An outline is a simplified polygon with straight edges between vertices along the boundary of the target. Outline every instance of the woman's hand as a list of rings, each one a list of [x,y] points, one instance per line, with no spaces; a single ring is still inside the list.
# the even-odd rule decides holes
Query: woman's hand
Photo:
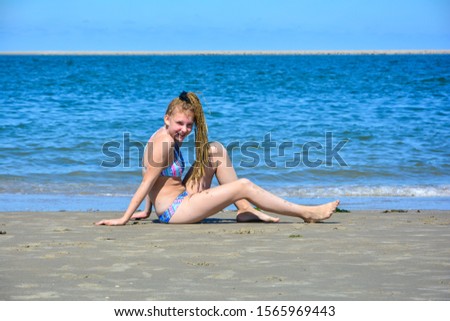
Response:
[[[124,218],[119,218],[121,219],[114,219],[102,220],[98,222],[95,223],[95,225],[100,226],[100,225],[113,226],[121,226],[126,224],[128,222],[122,219]]]

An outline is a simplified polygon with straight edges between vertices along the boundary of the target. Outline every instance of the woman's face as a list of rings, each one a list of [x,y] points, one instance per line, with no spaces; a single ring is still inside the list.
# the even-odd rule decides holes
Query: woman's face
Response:
[[[186,137],[190,134],[193,128],[194,122],[194,116],[193,112],[189,111],[175,111],[170,116],[165,114],[164,120],[170,136],[174,138],[174,140],[181,143],[184,139]]]

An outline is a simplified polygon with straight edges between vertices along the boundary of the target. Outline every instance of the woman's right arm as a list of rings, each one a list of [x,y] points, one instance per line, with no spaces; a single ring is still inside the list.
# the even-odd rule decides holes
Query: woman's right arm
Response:
[[[131,200],[127,209],[122,217],[117,219],[112,219],[102,220],[94,224],[97,225],[107,225],[109,226],[124,225],[128,222],[133,214],[140,205],[146,196],[149,192],[154,183],[158,177],[161,170],[157,171],[158,170],[147,170],[147,171],[140,185]]]
[[[133,214],[137,209],[145,198],[160,175],[161,171],[165,168],[164,164],[168,164],[170,149],[166,147],[171,145],[169,141],[168,143],[160,141],[153,144],[154,148],[149,149],[148,153],[152,153],[152,160],[154,160],[155,164],[147,166],[147,169],[144,175],[141,183],[131,200],[127,209],[122,217],[117,219],[102,220],[94,224],[99,225],[106,225],[110,226],[121,225],[125,225],[130,219]]]

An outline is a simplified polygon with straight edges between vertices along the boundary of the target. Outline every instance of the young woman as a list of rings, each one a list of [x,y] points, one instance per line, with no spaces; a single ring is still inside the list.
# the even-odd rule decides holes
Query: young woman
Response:
[[[182,92],[179,97],[172,100],[168,107],[164,117],[164,126],[156,131],[149,140],[144,154],[143,165],[143,179],[123,216],[117,219],[101,220],[95,224],[100,225],[124,225],[132,218],[137,219],[149,217],[153,205],[160,221],[164,223],[195,223],[215,214],[226,207],[234,203],[238,208],[237,221],[251,221],[278,222],[280,218],[275,218],[255,209],[252,204],[266,211],[283,215],[298,217],[308,223],[312,223],[327,219],[334,213],[340,201],[332,202],[317,206],[305,206],[292,203],[276,196],[256,185],[247,179],[238,179],[235,171],[231,164],[225,148],[219,143],[209,143],[207,136],[207,127],[201,103],[197,95],[191,92]],[[186,137],[190,134],[195,126],[196,161],[183,180],[182,175],[185,169],[185,165],[181,152],[180,147]],[[144,212],[134,214],[136,210],[146,198],[146,207]],[[215,174],[220,185],[211,189],[211,183]]]

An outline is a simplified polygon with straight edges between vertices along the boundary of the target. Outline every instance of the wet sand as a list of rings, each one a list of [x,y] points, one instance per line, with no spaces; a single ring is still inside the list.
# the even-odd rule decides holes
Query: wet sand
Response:
[[[93,226],[92,222],[105,218],[117,217],[121,213],[101,212],[0,212],[0,300],[265,300],[450,300],[450,211],[409,211],[405,212],[355,211],[348,213],[337,213],[327,222],[319,224],[306,224],[294,219],[282,217],[282,222],[277,224],[249,223],[234,223],[234,212],[223,212],[201,224],[187,225],[165,225],[152,220],[134,222],[122,227]]]

